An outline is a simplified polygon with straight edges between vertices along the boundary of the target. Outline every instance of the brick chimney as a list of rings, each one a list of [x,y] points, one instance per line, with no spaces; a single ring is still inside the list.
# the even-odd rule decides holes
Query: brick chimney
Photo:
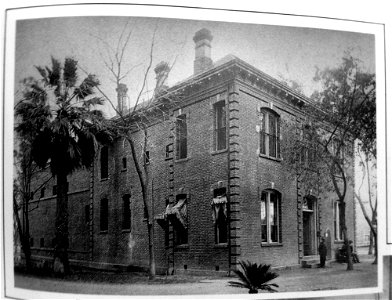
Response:
[[[194,70],[194,74],[196,75],[201,73],[212,67],[213,63],[211,57],[211,42],[213,38],[211,32],[207,29],[203,28],[195,33],[193,39],[195,43],[195,51]]]
[[[117,99],[118,103],[117,106],[117,110],[121,113],[125,112],[127,108],[127,93],[128,89],[126,85],[127,84],[120,83],[116,89],[117,95]]]
[[[157,65],[154,70],[156,74],[156,81],[155,94],[159,93],[162,89],[163,88],[167,88],[167,82],[168,76],[170,69],[169,64],[166,62],[163,61],[158,64]]]

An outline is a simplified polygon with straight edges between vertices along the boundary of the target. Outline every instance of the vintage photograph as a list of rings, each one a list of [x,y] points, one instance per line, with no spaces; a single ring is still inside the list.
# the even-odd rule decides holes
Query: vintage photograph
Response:
[[[11,264],[15,290],[33,291],[38,299],[41,292],[89,295],[115,295],[138,296],[252,294],[323,292],[345,293],[350,289],[373,293],[379,288],[382,259],[378,254],[378,221],[377,138],[376,59],[376,23],[353,31],[355,24],[346,29],[344,20],[331,20],[331,26],[311,26],[290,22],[290,15],[280,24],[265,22],[261,13],[257,21],[207,20],[187,16],[130,15],[47,16],[17,19],[15,23],[14,60],[13,95],[13,139],[12,236]]]

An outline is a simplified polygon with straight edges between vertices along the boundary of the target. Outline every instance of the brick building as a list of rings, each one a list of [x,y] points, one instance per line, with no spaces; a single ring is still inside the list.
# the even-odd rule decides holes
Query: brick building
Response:
[[[305,118],[300,108],[310,100],[235,56],[229,55],[214,63],[211,58],[212,33],[203,28],[194,35],[195,49],[194,76],[167,89],[181,91],[183,98],[179,106],[169,111],[171,118],[149,125],[146,155],[150,177],[148,195],[154,219],[156,264],[158,272],[189,270],[203,270],[224,271],[234,267],[240,259],[280,266],[298,265],[306,258],[316,255],[320,236],[326,236],[330,259],[334,257],[334,250],[342,245],[342,237],[337,220],[339,206],[332,195],[317,195],[317,188],[306,192],[298,179],[288,176],[281,157],[281,141],[288,135],[281,127],[281,121],[300,122]],[[148,241],[139,181],[133,162],[129,144],[122,140],[117,140],[111,145],[102,147],[92,168],[78,172],[69,177],[69,212],[70,254],[71,262],[97,267],[135,266],[148,267]],[[55,187],[49,183],[33,204],[38,206],[31,214],[31,231],[33,252],[36,257],[51,257],[51,241],[54,236]],[[346,217],[349,236],[354,238],[354,213],[352,187],[347,192],[347,210]],[[156,70],[158,80],[166,80],[168,71],[162,63]],[[142,139],[141,132],[134,132],[136,142]],[[119,108],[124,105],[119,96]]]

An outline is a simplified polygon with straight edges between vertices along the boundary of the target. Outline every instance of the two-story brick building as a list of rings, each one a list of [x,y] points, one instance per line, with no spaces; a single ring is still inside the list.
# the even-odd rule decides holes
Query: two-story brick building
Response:
[[[299,265],[306,258],[317,254],[320,236],[326,236],[330,259],[334,257],[334,250],[343,243],[338,220],[338,206],[333,195],[317,194],[318,188],[306,191],[295,176],[287,176],[288,172],[282,161],[282,142],[287,136],[281,125],[283,121],[296,123],[303,119],[302,105],[311,103],[309,99],[235,56],[229,55],[214,63],[211,58],[212,33],[203,28],[194,35],[195,49],[194,76],[167,89],[181,91],[182,102],[169,112],[170,118],[150,125],[148,129],[148,146],[146,152],[150,177],[148,194],[154,220],[156,264],[159,272],[187,270],[199,270],[226,271],[233,267],[242,259],[279,266]],[[126,140],[116,140],[113,144],[102,147],[91,170],[80,171],[70,176],[69,184],[70,240],[70,262],[97,267],[130,266],[148,267],[148,240],[139,181],[132,159],[131,150]],[[51,257],[51,241],[54,236],[55,188],[49,184],[32,204],[40,202],[31,215],[31,231],[33,252],[36,256]],[[349,236],[354,238],[354,213],[352,187],[347,192],[346,219]],[[134,132],[135,145],[143,139],[142,132]],[[158,73],[166,68],[156,68]]]

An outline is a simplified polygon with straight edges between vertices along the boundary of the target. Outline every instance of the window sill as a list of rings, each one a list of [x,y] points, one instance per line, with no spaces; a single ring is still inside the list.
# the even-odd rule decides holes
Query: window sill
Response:
[[[98,233],[102,234],[107,234],[108,232],[108,230],[103,230]]]
[[[109,177],[105,178],[101,178],[100,181],[103,182],[109,180]]]
[[[260,246],[263,247],[281,247],[284,245],[281,243],[261,243]]]
[[[121,172],[126,172],[127,170],[127,168],[123,168],[122,170],[121,168]]]
[[[344,244],[344,240],[335,240],[334,243],[337,244]]]
[[[184,158],[178,159],[175,160],[176,163],[180,163],[188,161],[190,158],[188,157]]]
[[[120,232],[125,233],[129,233],[132,231],[129,229],[122,229],[122,231]]]
[[[221,154],[227,152],[227,148],[220,150],[213,150],[211,151],[211,155],[216,155]]]
[[[278,162],[281,162],[282,160],[282,158],[277,158],[262,154],[259,154],[259,157],[262,158],[268,159],[271,160]]]
[[[214,248],[222,249],[220,248],[227,248],[228,246],[228,244],[226,243],[218,243],[220,244],[216,244],[215,243]]]
[[[175,248],[174,246],[175,250],[188,250],[189,248],[189,244],[184,244],[180,245],[176,245]]]

